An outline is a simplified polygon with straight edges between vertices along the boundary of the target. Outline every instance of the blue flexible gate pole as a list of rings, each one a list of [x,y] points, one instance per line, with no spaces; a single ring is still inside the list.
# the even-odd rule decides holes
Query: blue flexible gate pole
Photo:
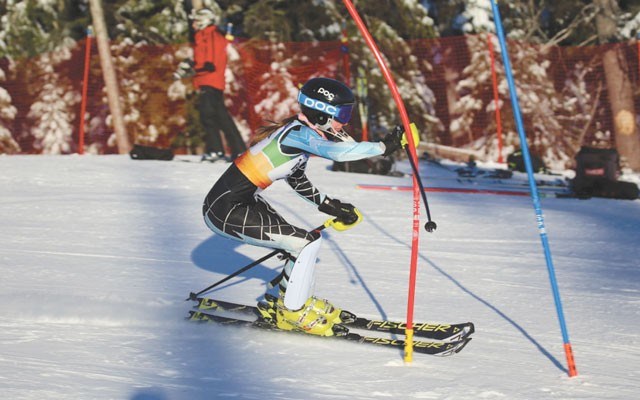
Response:
[[[491,1],[496,31],[500,45],[506,77],[509,89],[511,102],[517,129],[520,140],[522,152],[528,177],[529,185],[535,211],[538,228],[543,248],[557,312],[562,334],[565,352],[568,365],[568,375],[572,377],[577,375],[577,372],[565,320],[560,296],[546,231],[536,183],[525,133],[511,67],[504,33],[497,3],[497,0]]]

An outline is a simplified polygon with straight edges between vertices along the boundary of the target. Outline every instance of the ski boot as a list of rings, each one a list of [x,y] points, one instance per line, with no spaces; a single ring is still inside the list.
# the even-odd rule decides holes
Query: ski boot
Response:
[[[300,310],[290,310],[285,307],[281,291],[281,297],[276,297],[267,293],[264,300],[259,302],[257,307],[259,314],[259,319],[276,327],[281,330],[302,332],[322,336],[340,336],[348,334],[348,329],[341,325],[336,324],[314,309],[310,298]]]
[[[310,307],[317,313],[325,317],[327,320],[336,324],[353,322],[356,318],[355,315],[347,311],[342,310],[336,307],[327,300],[318,298],[312,295],[304,304],[303,308]],[[278,298],[269,294],[265,294],[265,301],[269,304],[271,304],[273,308],[284,307],[283,300],[284,293],[280,291],[280,295]]]
[[[326,299],[322,299],[314,296],[311,296],[305,304],[305,306],[309,305],[315,310],[326,317],[330,321],[336,324],[345,323],[349,323],[355,321],[356,316],[350,312],[341,309],[336,307]]]
[[[284,307],[278,307],[276,311],[276,326],[280,329],[290,331],[301,331],[310,334],[322,336],[334,336],[333,328],[334,324],[318,313],[310,307],[304,307],[299,310],[290,310]]]

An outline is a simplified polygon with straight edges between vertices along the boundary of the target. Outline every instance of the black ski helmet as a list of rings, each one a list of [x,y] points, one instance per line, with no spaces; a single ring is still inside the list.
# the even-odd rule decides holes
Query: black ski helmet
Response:
[[[351,89],[343,83],[333,79],[322,77],[309,79],[301,88],[298,95],[298,101],[301,107],[302,113],[308,118],[310,122],[316,125],[322,130],[326,130],[332,118],[343,124],[347,124],[350,120],[353,107],[355,103],[355,97]]]

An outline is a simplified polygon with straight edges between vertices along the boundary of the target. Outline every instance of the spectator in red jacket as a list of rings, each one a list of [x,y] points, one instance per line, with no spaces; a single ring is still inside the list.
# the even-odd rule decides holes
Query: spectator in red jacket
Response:
[[[203,161],[233,160],[246,150],[246,146],[238,130],[225,105],[223,94],[225,87],[225,72],[227,61],[227,40],[216,26],[220,21],[220,9],[214,1],[211,8],[202,8],[194,11],[191,16],[194,33],[194,71],[193,83],[198,92],[198,109],[201,122],[205,132],[205,153],[203,157]],[[221,138],[220,131],[224,133],[227,145],[230,150],[230,154],[226,156]]]

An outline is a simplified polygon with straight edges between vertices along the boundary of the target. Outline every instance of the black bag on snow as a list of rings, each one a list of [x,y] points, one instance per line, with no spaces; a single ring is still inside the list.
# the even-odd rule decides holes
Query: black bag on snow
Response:
[[[173,159],[174,157],[173,151],[170,149],[163,149],[154,147],[135,144],[133,148],[129,153],[131,158],[135,160],[163,160],[168,161]]]
[[[600,149],[596,148],[582,147],[576,155],[576,177],[571,183],[572,190],[579,197],[597,197],[621,199],[637,199],[640,191],[637,185],[632,182],[618,181],[617,179],[619,168],[619,155],[616,149]]]
[[[619,165],[619,156],[616,149],[604,149],[592,148],[583,146],[575,156],[576,162],[576,179],[586,178],[584,177],[603,178],[611,180],[616,180],[618,175]]]

